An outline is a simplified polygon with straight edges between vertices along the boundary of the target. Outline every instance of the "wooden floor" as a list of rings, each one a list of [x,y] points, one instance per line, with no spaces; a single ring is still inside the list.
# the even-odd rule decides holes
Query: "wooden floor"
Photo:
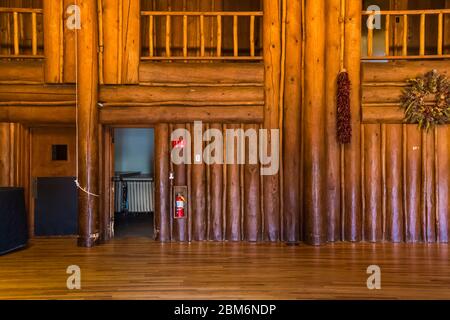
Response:
[[[24,298],[29,299],[244,299],[378,298],[450,299],[450,268],[448,245],[337,244],[320,247],[302,246],[293,247],[277,244],[203,243],[181,244],[160,244],[144,238],[115,240],[105,245],[90,249],[76,248],[74,239],[46,239],[34,240],[28,249],[0,257],[0,299]],[[80,265],[82,274],[82,290],[70,291],[66,289],[66,268],[70,265]],[[382,290],[371,291],[366,288],[367,267],[373,264],[380,265],[382,272]]]

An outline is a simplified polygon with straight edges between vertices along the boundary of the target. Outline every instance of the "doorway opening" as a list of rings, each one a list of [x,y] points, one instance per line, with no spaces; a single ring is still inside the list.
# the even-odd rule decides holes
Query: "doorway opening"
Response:
[[[115,128],[113,133],[114,135],[113,143],[114,149],[114,174],[113,178],[114,192],[114,238],[141,237],[154,238],[154,214],[155,210],[154,181],[154,129],[150,128]]]

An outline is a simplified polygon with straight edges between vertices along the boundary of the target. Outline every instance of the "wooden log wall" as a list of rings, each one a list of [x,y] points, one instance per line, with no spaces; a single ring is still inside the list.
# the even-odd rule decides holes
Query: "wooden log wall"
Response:
[[[202,163],[195,164],[194,149],[185,148],[183,152],[191,154],[193,164],[173,166],[174,180],[174,186],[187,186],[189,191],[187,199],[189,206],[187,219],[173,219],[173,214],[169,210],[171,205],[169,201],[172,191],[169,176],[171,170],[169,157],[172,150],[172,141],[170,141],[170,129],[186,128],[190,132],[192,139],[196,133],[202,135],[206,129],[212,129],[226,137],[226,129],[249,129],[260,130],[261,124],[230,124],[212,123],[203,125],[202,131],[194,132],[194,123],[186,123],[177,125],[159,124],[155,126],[155,150],[158,165],[156,175],[156,238],[161,241],[247,241],[254,242],[269,238],[270,229],[263,229],[263,221],[267,219],[262,209],[263,196],[261,190],[262,179],[260,175],[260,165],[256,164],[227,164],[218,163],[209,165]],[[227,144],[224,140],[223,154],[226,154]],[[235,147],[235,156],[238,151]]]
[[[415,124],[403,124],[404,112],[400,105],[400,97],[407,80],[421,76],[431,70],[436,69],[446,75],[450,74],[450,63],[446,61],[406,61],[383,64],[363,63],[362,90],[362,110],[363,114],[361,149],[364,209],[363,224],[363,238],[368,241],[415,242],[447,242],[450,227],[448,205],[450,181],[450,174],[448,169],[449,153],[449,125],[444,125],[427,132],[420,131]]]
[[[0,125],[0,168],[2,185],[29,185],[26,165],[18,159],[26,159],[28,126],[79,122],[80,163],[80,186],[96,196],[100,193],[97,179],[103,180],[101,212],[105,214],[98,218],[99,199],[93,195],[80,197],[81,244],[90,246],[98,231],[103,239],[111,237],[108,187],[110,167],[98,168],[99,157],[112,157],[110,126],[156,126],[156,234],[159,241],[280,241],[320,244],[337,241],[447,242],[449,222],[448,202],[449,186],[449,127],[443,126],[429,133],[418,132],[414,125],[404,125],[398,98],[406,80],[436,68],[448,74],[448,61],[432,62],[398,62],[390,64],[364,64],[361,77],[360,51],[362,2],[351,0],[264,1],[264,64],[238,63],[219,67],[215,64],[140,63],[139,2],[132,0],[87,1],[79,0],[83,15],[89,18],[78,36],[79,62],[79,110],[76,118],[73,85],[55,84],[74,81],[73,33],[55,20],[54,16],[62,17],[68,1],[44,2],[44,11],[52,13],[47,23],[56,40],[44,49],[54,63],[45,65],[34,62],[0,65],[0,90],[0,122],[17,122]],[[187,128],[193,134],[195,120],[204,120],[203,130],[215,129],[223,133],[228,129],[281,129],[282,164],[280,174],[268,177],[259,175],[260,165],[222,164],[173,165],[170,161],[170,134],[173,129]],[[351,145],[339,146],[335,138],[336,77],[342,69],[348,70],[352,83],[351,101],[353,136]],[[188,219],[174,220],[170,172],[174,174],[173,185],[188,185]],[[10,83],[12,76],[18,77],[17,83]],[[194,4],[208,11],[200,2]],[[198,38],[188,40],[198,45]],[[221,8],[218,0],[213,8]]]

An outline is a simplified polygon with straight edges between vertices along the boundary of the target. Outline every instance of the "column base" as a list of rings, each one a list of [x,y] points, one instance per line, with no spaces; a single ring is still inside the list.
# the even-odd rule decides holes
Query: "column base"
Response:
[[[90,238],[78,237],[77,243],[78,247],[83,247],[90,248],[95,246],[96,244],[96,240],[94,238]]]

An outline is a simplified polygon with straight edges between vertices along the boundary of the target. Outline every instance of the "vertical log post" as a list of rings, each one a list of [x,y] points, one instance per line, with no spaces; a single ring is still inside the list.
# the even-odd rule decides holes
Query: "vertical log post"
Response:
[[[284,234],[284,239],[289,242],[298,242],[300,239],[300,227],[301,223],[300,216],[300,182],[301,176],[300,172],[301,136],[302,80],[302,51],[301,26],[302,22],[301,1],[287,1],[286,58],[286,72],[284,108],[285,117],[284,126],[283,162],[285,176],[284,177]]]
[[[193,226],[192,235],[194,241],[203,241],[207,240],[207,216],[206,193],[206,166],[203,160],[203,154],[201,153],[200,142],[199,145],[194,145],[193,152],[192,151],[193,162],[191,175],[192,185],[192,209],[191,214]],[[192,139],[198,139],[196,140],[201,142],[205,128],[204,125],[200,126],[195,126],[191,133],[192,135]]]
[[[170,220],[169,203],[170,199],[169,176],[169,126],[166,124],[158,124],[155,128],[155,160],[156,164],[155,185],[156,190],[155,193],[155,236],[156,240],[163,242],[170,241]]]
[[[98,231],[98,217],[99,199],[97,195],[99,194],[99,157],[98,134],[98,111],[97,107],[98,97],[98,61],[97,52],[98,46],[97,17],[97,1],[87,0],[80,0],[78,4],[80,8],[81,24],[81,28],[78,32],[78,50],[77,54],[78,60],[78,99],[79,101],[77,114],[78,134],[78,180],[79,184],[84,190],[79,190],[78,204],[79,216],[79,232],[78,245],[88,247],[94,246]]]
[[[263,3],[264,18],[263,16],[263,41],[264,53],[265,75],[265,97],[264,120],[264,128],[268,130],[279,128],[279,97],[280,93],[281,59],[281,33],[280,4],[278,0],[265,0]],[[271,241],[278,241],[280,237],[280,197],[279,174],[268,176],[264,176],[263,181],[264,189],[263,193],[264,209],[264,239]],[[268,140],[267,149],[271,151],[272,138],[269,133]]]
[[[336,241],[340,240],[340,227],[341,223],[340,216],[340,185],[339,181],[340,175],[340,149],[336,137],[336,109],[337,77],[341,67],[341,60],[340,55],[336,53],[343,49],[341,45],[343,35],[342,32],[342,26],[339,22],[344,10],[341,7],[341,0],[329,0],[327,3],[328,7],[326,11],[326,24],[327,28],[326,35],[327,47],[325,59],[326,93],[326,110],[325,114],[326,132],[326,145],[327,149],[326,158],[326,183],[327,187],[326,196],[326,210],[328,217],[328,241]]]
[[[211,164],[211,195],[210,199],[211,205],[211,226],[210,230],[209,239],[215,241],[223,241],[223,210],[222,206],[223,184],[223,180],[227,178],[223,176],[223,164]],[[216,123],[211,125],[210,129],[217,130],[222,132],[222,126]]]
[[[262,237],[261,226],[261,216],[260,193],[260,179],[259,164],[251,164],[249,156],[250,154],[249,150],[250,146],[249,143],[246,143],[246,153],[245,151],[246,161],[243,169],[244,171],[244,194],[243,198],[244,208],[244,240],[252,242],[261,241]],[[255,130],[256,134],[259,130],[259,125],[245,125],[244,130]],[[296,215],[298,215],[297,211]]]
[[[48,83],[58,83],[62,80],[60,76],[61,66],[61,52],[60,47],[62,39],[61,30],[60,26],[62,17],[61,16],[63,1],[61,0],[55,0],[53,1],[43,1],[44,33],[45,34],[44,43],[45,67],[45,81]]]
[[[305,220],[304,224],[305,230],[305,242],[316,245],[324,243],[327,239],[326,224],[326,215],[324,181],[325,165],[325,151],[323,141],[325,134],[325,97],[323,93],[325,92],[325,36],[325,28],[324,24],[325,18],[325,0],[306,1],[306,31],[305,74],[304,149],[304,208]]]
[[[360,62],[361,56],[361,21],[362,1],[346,0],[345,51],[345,66],[349,74],[350,80],[352,85],[351,90],[351,104],[353,135],[351,144],[345,146],[344,155],[345,159],[344,166],[344,182],[345,180],[344,201],[345,205],[344,212],[344,223],[345,227],[344,234],[344,240],[351,241],[360,241],[362,237],[361,213],[361,180],[360,169],[361,165],[360,160],[360,111],[361,107],[360,96],[361,70]]]

